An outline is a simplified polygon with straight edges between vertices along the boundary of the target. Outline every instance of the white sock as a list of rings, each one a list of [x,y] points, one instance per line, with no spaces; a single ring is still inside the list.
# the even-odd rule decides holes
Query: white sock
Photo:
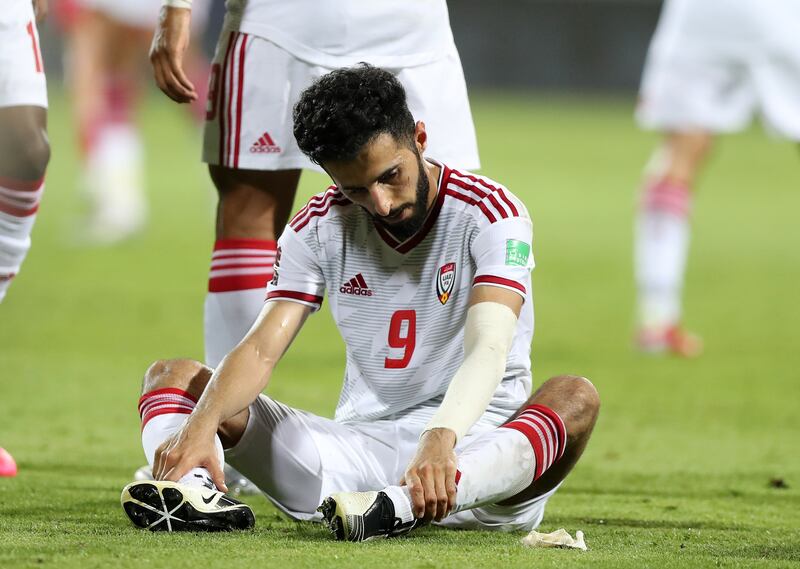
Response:
[[[13,180],[0,177],[0,302],[4,297],[11,281],[18,272],[31,244],[30,235],[36,218],[36,214],[44,189],[44,180],[28,181]]]
[[[526,489],[559,459],[565,451],[567,435],[563,421],[555,411],[542,405],[530,405],[514,420],[496,429],[480,435],[458,454],[457,489],[456,506],[450,514],[499,502],[511,497]],[[390,486],[382,490],[393,500],[396,514],[404,523],[413,520],[412,504],[408,487]]]
[[[213,368],[238,344],[250,328],[264,304],[267,283],[272,279],[277,246],[275,241],[251,239],[227,239],[216,241],[212,256],[208,289],[204,310],[204,325],[206,364]]]
[[[139,401],[139,409],[143,424],[142,431],[142,444],[148,464],[153,467],[156,450],[167,438],[180,429],[196,405],[194,398],[184,391],[174,388],[167,388],[152,391],[142,396]],[[177,482],[195,486],[210,486],[216,488],[212,481],[209,471],[205,468],[195,467]],[[221,469],[224,469],[224,451],[219,437],[215,435],[215,444]]]
[[[638,296],[638,323],[641,328],[658,331],[663,331],[679,323],[681,316],[681,298],[689,243],[690,229],[689,221],[690,195],[688,187],[663,181],[649,184],[645,187],[636,221],[635,234],[635,272]]]
[[[92,214],[93,230],[98,239],[112,241],[126,237],[138,230],[144,225],[147,215],[147,206],[144,185],[144,160],[143,145],[137,129],[131,124],[123,122],[104,124],[98,131],[88,153],[85,172],[85,186],[92,205]]]
[[[555,411],[542,405],[531,405],[514,420],[494,430],[480,435],[458,454],[457,496],[455,512],[499,502],[518,494],[546,472],[564,453],[566,446],[566,431],[563,421]]]

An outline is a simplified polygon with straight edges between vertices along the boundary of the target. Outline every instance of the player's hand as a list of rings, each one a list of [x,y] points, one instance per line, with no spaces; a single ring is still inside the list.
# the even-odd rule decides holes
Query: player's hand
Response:
[[[193,424],[192,420],[187,420],[183,427],[160,445],[156,451],[153,468],[153,475],[155,480],[167,480],[176,482],[193,468],[202,467],[208,469],[214,483],[218,489],[224,492],[228,491],[214,441],[217,427],[209,428],[204,425]]]
[[[198,96],[195,87],[185,74],[183,66],[183,60],[191,38],[191,9],[162,6],[159,19],[151,45],[149,57],[153,67],[155,79],[158,86],[165,94],[175,101],[181,103],[187,103],[196,100]]]
[[[413,505],[413,511],[416,518],[439,521],[450,513],[456,504],[456,486],[455,479],[457,468],[457,460],[454,450],[456,435],[451,429],[437,428],[425,432],[421,438],[416,454],[409,465],[399,485],[408,485]]]
[[[32,0],[35,18],[37,22],[43,21],[47,14],[49,8],[48,4],[48,0]]]

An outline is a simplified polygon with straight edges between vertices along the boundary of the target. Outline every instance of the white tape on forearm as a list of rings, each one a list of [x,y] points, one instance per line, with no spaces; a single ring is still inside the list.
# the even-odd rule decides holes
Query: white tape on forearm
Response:
[[[464,342],[464,361],[451,381],[441,405],[425,429],[446,428],[453,430],[459,441],[486,410],[505,372],[506,361],[516,328],[517,318],[512,309],[503,304],[495,302],[481,302],[472,306],[468,311],[465,325]]]
[[[170,7],[190,9],[191,11],[192,5],[192,0],[164,0],[162,5]]]

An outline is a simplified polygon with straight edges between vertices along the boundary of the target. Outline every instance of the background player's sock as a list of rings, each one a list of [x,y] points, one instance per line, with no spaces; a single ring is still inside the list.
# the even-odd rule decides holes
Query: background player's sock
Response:
[[[207,364],[214,369],[224,357],[244,336],[255,320],[264,304],[266,284],[272,279],[277,246],[275,241],[252,239],[225,239],[216,241],[213,251],[209,276],[208,292],[205,302],[204,317],[205,351]]]
[[[97,127],[87,152],[84,176],[84,184],[92,209],[87,230],[89,239],[98,243],[113,243],[129,237],[141,229],[146,222],[147,210],[143,176],[144,166],[143,146],[138,130],[129,122],[106,122]]]
[[[457,479],[457,502],[455,512],[501,501],[519,493],[544,474],[565,452],[567,436],[563,421],[557,413],[546,406],[535,404],[529,406],[514,420],[494,430],[479,436],[458,454],[459,475]]]
[[[685,185],[661,180],[647,183],[644,188],[635,227],[635,272],[638,296],[638,323],[641,332],[661,334],[678,324],[681,316],[681,298],[690,233],[689,216],[691,201],[690,189]]]
[[[0,177],[0,302],[4,297],[11,281],[18,272],[30,246],[30,236],[44,189],[44,179],[30,181],[14,180]]]
[[[139,410],[142,421],[142,444],[148,463],[152,469],[156,450],[168,437],[180,429],[196,405],[196,400],[188,393],[182,390],[174,388],[165,388],[152,391],[142,396],[139,401]],[[210,474],[206,468],[197,467],[190,471],[179,480],[180,483],[198,486],[203,486],[216,489]],[[224,468],[224,451],[219,437],[215,435],[215,442],[220,463],[220,468]]]

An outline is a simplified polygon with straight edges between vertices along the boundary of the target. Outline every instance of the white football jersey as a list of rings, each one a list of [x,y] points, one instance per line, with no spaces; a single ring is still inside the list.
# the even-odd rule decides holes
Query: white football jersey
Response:
[[[332,68],[351,66],[363,61],[388,69],[408,67],[429,63],[443,57],[454,44],[445,0],[226,0],[226,7],[229,18],[238,23],[239,31],[267,39],[300,59],[312,64]]]
[[[335,186],[315,196],[293,218],[280,237],[274,280],[267,286],[267,301],[290,300],[319,309],[326,290],[332,314],[346,345],[346,367],[343,387],[334,417],[339,421],[369,420],[405,412],[417,406],[437,406],[463,359],[463,335],[470,292],[473,286],[496,286],[518,292],[524,300],[502,382],[489,409],[507,417],[524,402],[531,388],[530,349],[533,332],[533,314],[530,272],[534,265],[532,250],[532,223],[524,204],[504,187],[487,178],[439,165],[441,169],[435,201],[420,231],[401,244],[380,227],[365,210],[351,203]]]

